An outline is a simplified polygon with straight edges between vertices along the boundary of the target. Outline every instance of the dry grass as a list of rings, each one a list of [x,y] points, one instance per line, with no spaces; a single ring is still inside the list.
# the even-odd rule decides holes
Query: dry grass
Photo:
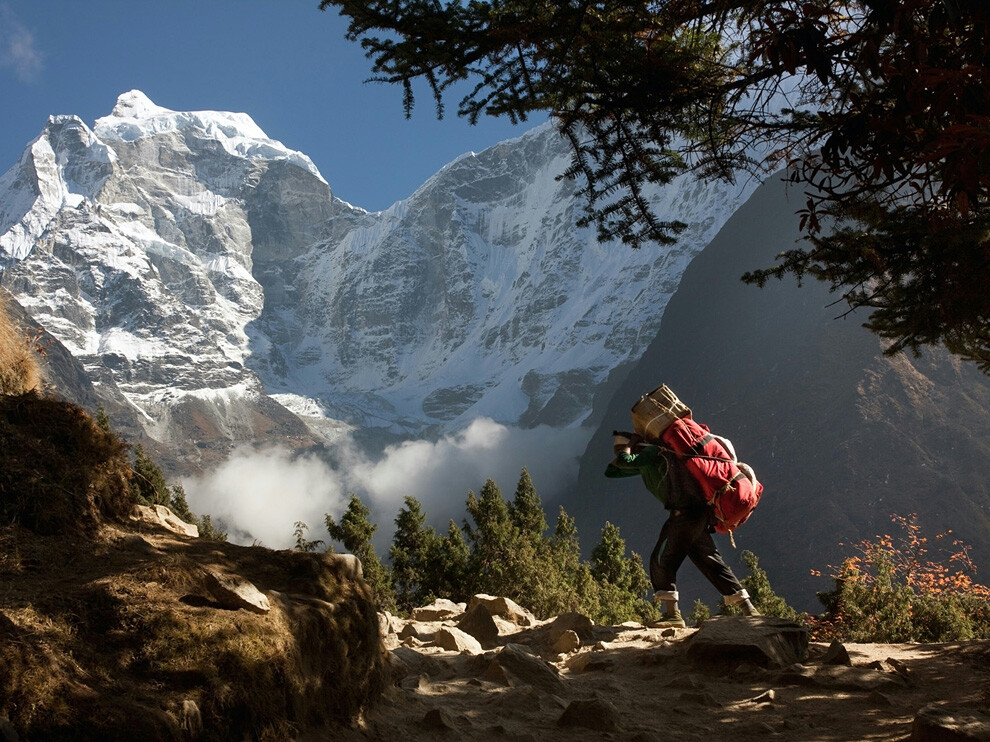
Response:
[[[7,313],[3,297],[0,295],[0,395],[17,395],[41,389],[42,375],[33,339],[13,324]]]
[[[42,537],[20,528],[0,529],[0,545],[5,553],[19,553],[20,562],[0,571],[6,589],[0,597],[0,716],[7,716],[25,739],[68,740],[142,739],[151,742],[181,738],[189,701],[201,711],[201,740],[286,740],[314,730],[332,730],[353,721],[385,688],[387,673],[374,605],[365,583],[351,580],[332,556],[244,547],[144,532],[142,542],[126,531],[108,528],[98,540]],[[263,590],[276,590],[286,598],[272,598],[272,611],[263,615],[222,608],[204,588],[204,569],[237,572]]]
[[[16,522],[41,534],[94,533],[103,521],[118,521],[129,513],[133,505],[128,483],[131,472],[126,446],[115,435],[104,430],[79,406],[65,401],[42,397],[33,392],[20,395],[0,396],[0,505],[0,523]]]

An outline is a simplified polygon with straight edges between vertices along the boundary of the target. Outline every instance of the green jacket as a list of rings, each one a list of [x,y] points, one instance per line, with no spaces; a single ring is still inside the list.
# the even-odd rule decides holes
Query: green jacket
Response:
[[[668,475],[668,461],[657,446],[645,445],[638,448],[637,453],[631,454],[619,453],[606,469],[605,476],[611,478],[619,478],[640,475],[646,487],[661,503],[666,509],[670,509],[668,504],[670,500],[670,479]]]

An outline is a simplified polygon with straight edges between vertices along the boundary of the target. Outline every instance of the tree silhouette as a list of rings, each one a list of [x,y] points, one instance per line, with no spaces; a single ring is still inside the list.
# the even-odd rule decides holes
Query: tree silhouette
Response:
[[[892,341],[889,352],[940,342],[990,373],[990,207],[990,6],[982,0],[739,0],[644,2],[640,0],[473,0],[469,3],[422,0],[322,0],[320,8],[336,7],[350,19],[348,38],[360,42],[371,61],[373,79],[402,85],[407,116],[414,106],[413,83],[426,83],[441,117],[453,86],[470,83],[456,110],[473,123],[484,114],[524,121],[533,110],[549,112],[572,147],[572,164],[563,176],[578,179],[586,204],[585,223],[596,225],[601,239],[617,238],[633,245],[672,242],[684,225],[664,220],[646,198],[644,188],[690,169],[702,176],[731,180],[743,172],[762,176],[784,165],[803,201],[801,228],[806,241],[780,257],[775,265],[744,276],[756,285],[786,274],[822,279],[852,307],[869,308],[869,329]]]

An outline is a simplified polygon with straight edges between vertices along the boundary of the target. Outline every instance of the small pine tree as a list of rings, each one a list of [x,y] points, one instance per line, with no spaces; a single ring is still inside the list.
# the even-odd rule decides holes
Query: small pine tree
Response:
[[[396,607],[394,594],[392,590],[390,572],[387,566],[381,563],[375,551],[372,539],[377,527],[370,519],[370,511],[355,494],[351,494],[348,505],[339,525],[329,513],[325,517],[326,526],[331,539],[342,543],[346,549],[361,561],[365,580],[371,589],[374,598],[380,609],[394,611]]]
[[[222,525],[214,525],[210,515],[203,515],[199,522],[199,536],[204,539],[219,542],[226,542],[228,537],[227,531],[223,530]]]
[[[532,540],[540,540],[547,529],[547,522],[540,498],[526,468],[523,468],[518,482],[513,501],[509,508],[510,517],[513,524],[524,538]]]
[[[305,535],[309,528],[305,522],[301,521],[297,521],[294,525],[294,537],[295,541],[294,550],[308,552],[314,552],[324,545],[324,540],[308,540]]]
[[[426,516],[419,501],[415,497],[407,496],[395,519],[396,530],[389,551],[389,559],[391,566],[392,583],[398,608],[403,611],[408,611],[426,601],[426,594],[433,586],[427,585],[427,572],[430,560],[438,556],[436,543],[438,536],[433,528],[425,526]]]
[[[171,502],[171,494],[162,472],[158,466],[144,451],[142,445],[136,445],[135,450],[135,461],[132,467],[134,475],[131,482],[132,491],[137,502],[144,505],[162,505],[168,507]]]

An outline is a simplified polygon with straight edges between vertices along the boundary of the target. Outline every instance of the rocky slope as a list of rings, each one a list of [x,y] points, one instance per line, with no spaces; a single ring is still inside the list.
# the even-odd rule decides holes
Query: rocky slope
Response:
[[[810,642],[801,627],[773,618],[718,618],[697,629],[650,629],[634,623],[601,627],[576,613],[538,621],[510,601],[490,596],[475,596],[469,605],[440,602],[414,611],[410,621],[383,616],[384,637],[397,671],[397,684],[386,693],[387,702],[366,716],[361,725],[338,738],[344,740],[406,739],[415,742],[437,739],[576,740],[761,740],[771,738],[809,740],[896,740],[985,739],[990,732],[987,689],[990,678],[990,642],[949,645],[828,645]]]

